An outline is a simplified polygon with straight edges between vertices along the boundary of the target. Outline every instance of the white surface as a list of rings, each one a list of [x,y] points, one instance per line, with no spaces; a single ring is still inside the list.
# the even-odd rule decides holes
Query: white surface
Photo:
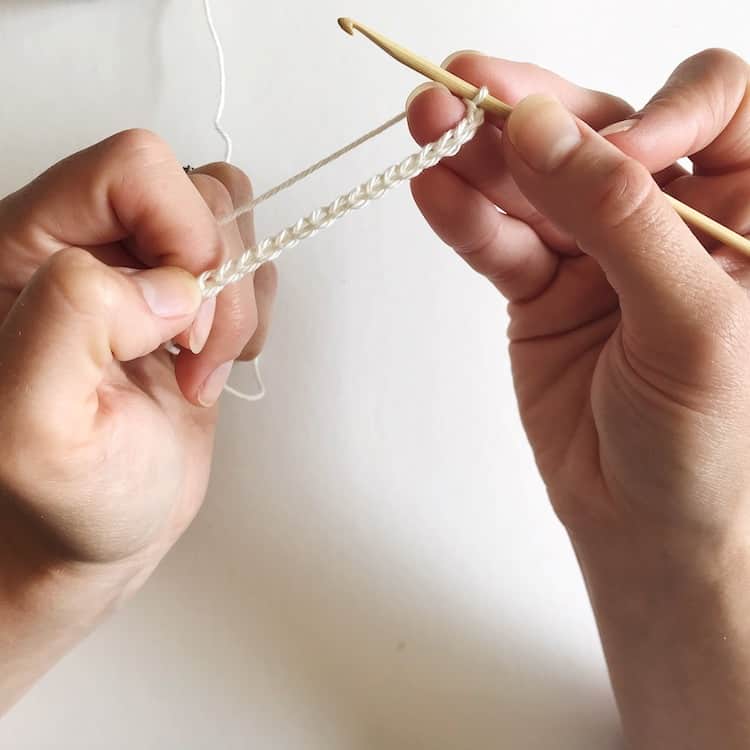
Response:
[[[608,750],[619,746],[614,712],[596,634],[573,556],[547,502],[517,420],[504,344],[505,306],[487,284],[473,275],[432,237],[404,189],[289,253],[280,261],[281,285],[275,325],[263,365],[271,395],[257,406],[225,401],[211,493],[196,524],[136,600],[67,658],[0,725],[0,747],[15,750],[54,748],[389,750],[481,748]],[[588,0],[524,3],[499,0],[268,3],[214,0],[216,22],[226,46],[229,86],[225,123],[236,142],[235,159],[263,190],[396,112],[418,79],[362,40],[349,39],[334,25],[337,14],[351,14],[438,60],[456,48],[473,48],[546,65],[591,87],[608,88],[640,104],[680,59],[705,46],[725,45],[747,55],[747,9],[741,1],[664,3],[640,0],[614,6]],[[216,94],[216,66],[199,0],[0,0],[1,192],[8,192],[60,157],[115,131],[135,125],[153,128],[169,140],[184,163],[217,159],[222,145],[211,125]],[[268,233],[407,153],[413,147],[402,127],[261,208],[258,232]]]

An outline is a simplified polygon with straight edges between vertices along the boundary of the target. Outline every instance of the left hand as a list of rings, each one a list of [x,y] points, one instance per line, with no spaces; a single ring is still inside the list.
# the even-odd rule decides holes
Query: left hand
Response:
[[[188,176],[161,139],[145,131],[128,131],[64,160],[26,187],[0,201],[0,595],[0,714],[16,701],[31,684],[115,606],[139,588],[197,513],[205,494],[210,469],[218,399],[234,359],[256,357],[264,343],[276,281],[274,266],[265,265],[253,277],[226,289],[216,301],[202,302],[195,275],[214,267],[255,241],[251,215],[222,227],[216,221],[250,196],[250,183],[242,172],[225,164],[209,165]],[[171,339],[185,347],[174,360],[162,346]]]
[[[3,561],[2,575],[20,578],[24,569],[43,570],[96,562],[98,572],[109,566],[128,569],[128,581],[145,578],[194,517],[204,497],[210,469],[218,400],[233,360],[255,358],[264,343],[276,284],[275,269],[270,265],[209,301],[201,302],[194,276],[221,263],[255,241],[251,214],[220,228],[216,219],[250,196],[250,182],[240,170],[225,164],[208,165],[188,175],[163,141],[146,131],[126,131],[61,162],[26,187],[0,201],[0,424],[0,532],[16,541],[12,559]],[[172,338],[184,347],[175,360],[161,346]],[[148,289],[173,309],[150,310]]]

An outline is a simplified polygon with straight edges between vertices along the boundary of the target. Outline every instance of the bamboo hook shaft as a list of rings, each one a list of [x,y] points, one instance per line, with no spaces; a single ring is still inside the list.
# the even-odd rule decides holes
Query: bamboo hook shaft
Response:
[[[419,56],[360,23],[347,18],[339,18],[338,22],[341,28],[351,35],[357,30],[396,60],[427,77],[446,86],[451,92],[464,99],[474,99],[479,92],[479,87],[473,85],[426,59]],[[505,118],[511,113],[512,107],[489,94],[480,105],[485,110],[500,117]]]
[[[478,87],[464,80],[426,59],[419,56],[364,25],[349,18],[339,18],[338,22],[341,28],[351,35],[358,31],[395,59],[410,68],[430,79],[443,84],[453,93],[462,98],[473,99],[479,91]],[[665,196],[679,216],[689,225],[726,246],[750,257],[750,239],[727,227],[665,193]],[[479,106],[492,114],[504,119],[513,111],[511,106],[492,96],[487,96]]]

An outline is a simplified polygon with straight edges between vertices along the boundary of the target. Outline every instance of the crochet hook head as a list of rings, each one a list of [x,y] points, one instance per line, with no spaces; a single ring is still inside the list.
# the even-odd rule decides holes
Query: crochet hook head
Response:
[[[338,18],[338,24],[346,32],[351,35],[358,31],[395,59],[403,64],[428,78],[444,85],[454,94],[465,99],[474,99],[479,92],[479,87],[473,85],[426,59],[421,57],[362,24],[349,18]],[[503,119],[509,115],[512,109],[509,105],[492,96],[488,95],[479,105],[488,112]]]

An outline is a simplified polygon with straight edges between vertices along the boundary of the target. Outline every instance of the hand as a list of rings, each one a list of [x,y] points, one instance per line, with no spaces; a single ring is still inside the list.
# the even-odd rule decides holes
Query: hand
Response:
[[[509,299],[511,361],[521,416],[554,507],[571,536],[589,585],[627,730],[637,747],[745,747],[750,730],[745,717],[750,690],[749,565],[750,497],[750,261],[691,233],[669,206],[657,186],[742,233],[750,231],[750,110],[748,65],[730,53],[712,50],[685,61],[638,116],[620,99],[574,86],[539,68],[470,54],[454,57],[449,69],[513,104],[537,90],[557,97],[532,96],[520,102],[501,130],[489,122],[459,154],[413,181],[415,200],[436,232]],[[409,122],[417,141],[430,141],[463,116],[464,104],[433,86],[410,101]],[[687,173],[674,163],[683,156],[691,157],[695,173]],[[706,709],[713,687],[723,705]],[[718,633],[732,633],[733,644],[709,639]]]
[[[556,103],[536,97],[522,103],[506,124],[507,137],[489,123],[459,155],[414,181],[415,199],[438,234],[509,297],[511,356],[521,415],[553,503],[565,526],[579,532],[634,520],[664,529],[723,528],[750,512],[738,490],[750,486],[750,468],[735,460],[749,445],[750,421],[741,408],[750,394],[746,352],[750,346],[749,307],[743,285],[750,263],[710,244],[713,260],[665,203],[647,169],[592,132],[631,116],[632,108],[616,98],[576,87],[536,68],[467,54],[454,60],[450,69],[469,80],[488,83],[498,97],[515,102],[527,92],[544,90],[556,96],[582,120],[572,122]],[[738,111],[746,83],[746,66],[735,57],[713,53],[689,60],[641,114],[636,128],[610,137],[655,172],[662,188],[742,232],[750,225],[750,142],[739,137],[750,122],[750,102]],[[429,140],[463,115],[463,104],[434,86],[411,102],[410,124],[419,142]],[[673,163],[684,155],[692,155],[699,175],[688,175]],[[717,113],[701,103],[717,99],[724,103]],[[723,488],[716,488],[716,474],[722,474]]]
[[[80,628],[138,587],[192,520],[202,503],[208,481],[217,411],[215,406],[233,359],[256,357],[264,342],[275,288],[275,269],[270,265],[219,295],[218,301],[202,302],[194,275],[217,265],[255,240],[250,216],[220,228],[216,219],[250,196],[250,184],[242,172],[225,164],[209,165],[188,176],[164,143],[151,133],[130,130],[59,163],[28,186],[0,202],[0,532],[0,643],[17,643],[11,654],[0,648],[0,711],[46,666]],[[161,346],[172,338],[185,347],[174,360]],[[18,634],[12,631],[16,611]]]

